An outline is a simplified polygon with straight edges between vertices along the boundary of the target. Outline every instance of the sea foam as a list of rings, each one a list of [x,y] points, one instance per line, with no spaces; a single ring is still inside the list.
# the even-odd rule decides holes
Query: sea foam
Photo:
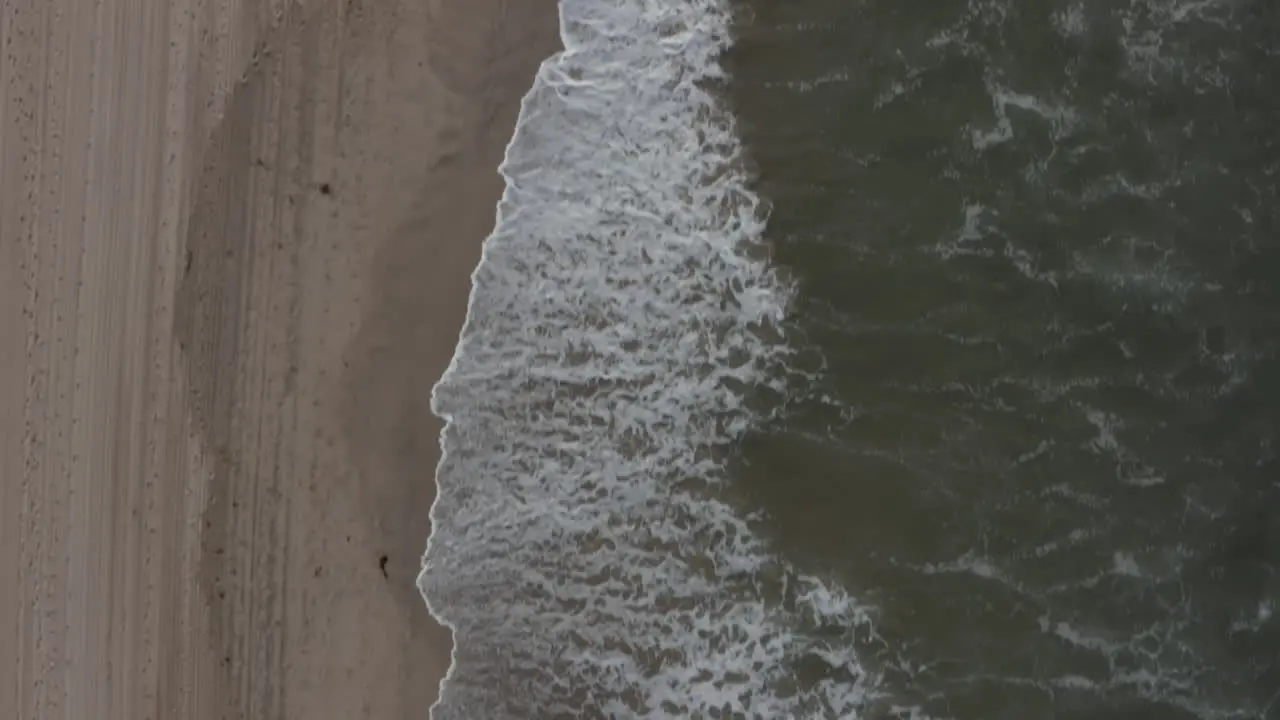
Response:
[[[455,632],[454,661],[431,716],[439,720],[518,717],[694,717],[725,709],[753,717],[853,717],[875,685],[855,659],[852,634],[867,618],[844,591],[798,571],[775,554],[728,498],[726,464],[736,441],[764,418],[752,395],[784,392],[788,347],[780,330],[793,292],[760,257],[765,208],[748,184],[732,119],[707,86],[720,78],[718,57],[730,41],[728,0],[562,0],[560,7],[564,51],[544,62],[527,97],[501,169],[507,185],[473,282],[467,320],[453,361],[434,391],[433,408],[446,422],[431,536],[419,584],[432,612]]]

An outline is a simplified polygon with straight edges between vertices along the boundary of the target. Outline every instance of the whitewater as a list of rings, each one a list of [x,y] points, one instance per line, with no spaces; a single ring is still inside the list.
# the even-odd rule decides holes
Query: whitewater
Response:
[[[446,420],[430,538],[418,584],[431,610],[456,635],[453,662],[432,718],[625,717],[854,717],[877,692],[875,675],[857,662],[856,641],[874,632],[872,617],[837,582],[807,574],[779,557],[734,500],[728,469],[736,442],[775,411],[793,376],[785,327],[792,289],[769,265],[761,238],[768,208],[751,188],[733,119],[711,89],[722,79],[718,58],[731,41],[728,3],[721,0],[563,0],[560,5],[563,51],[545,62],[525,99],[501,171],[507,185],[473,279],[468,315],[453,361],[433,393],[433,410]]]

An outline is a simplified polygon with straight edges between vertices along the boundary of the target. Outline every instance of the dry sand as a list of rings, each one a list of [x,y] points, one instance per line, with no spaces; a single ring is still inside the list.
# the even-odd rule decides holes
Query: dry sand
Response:
[[[0,574],[0,718],[99,720],[424,718],[448,659],[449,634],[432,622],[413,584],[426,538],[439,426],[428,407],[430,389],[453,351],[481,241],[491,227],[501,183],[495,170],[537,63],[556,48],[555,7],[547,0],[1,0],[0,14]]]

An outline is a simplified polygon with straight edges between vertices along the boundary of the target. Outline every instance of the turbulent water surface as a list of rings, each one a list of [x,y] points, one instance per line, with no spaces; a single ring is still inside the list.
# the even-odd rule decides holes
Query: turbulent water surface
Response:
[[[1085,718],[1280,718],[1280,467],[1273,440],[1280,426],[1280,243],[1276,219],[1280,143],[1280,6],[1263,1],[871,0],[563,0],[565,52],[544,64],[509,150],[498,228],[485,250],[458,356],[436,392],[436,410],[449,420],[423,592],[457,634],[456,663],[434,717]]]

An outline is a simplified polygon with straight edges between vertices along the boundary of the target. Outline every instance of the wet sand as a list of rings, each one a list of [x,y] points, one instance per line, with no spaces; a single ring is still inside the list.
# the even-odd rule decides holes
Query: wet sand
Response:
[[[429,390],[452,356],[481,242],[492,226],[501,181],[495,170],[538,62],[557,47],[555,6],[547,0],[269,0],[99,0],[11,0],[0,11],[0,499],[0,716],[18,718],[424,718],[448,663],[449,633],[433,623],[414,584],[426,538],[440,425],[429,409]]]

